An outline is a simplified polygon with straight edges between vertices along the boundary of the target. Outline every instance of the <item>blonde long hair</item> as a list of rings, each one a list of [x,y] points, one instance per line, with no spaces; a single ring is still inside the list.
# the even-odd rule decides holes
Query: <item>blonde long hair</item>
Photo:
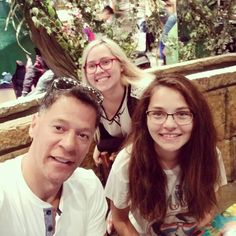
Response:
[[[146,72],[137,67],[126,55],[119,45],[112,40],[105,37],[104,37],[97,39],[89,43],[85,49],[84,49],[82,57],[82,78],[83,82],[88,83],[89,83],[86,76],[85,66],[89,52],[95,47],[99,45],[105,45],[111,52],[119,61],[123,69],[121,76],[121,81],[123,85],[127,85],[129,84],[134,85],[144,79],[147,80],[152,80],[156,77],[154,75]]]

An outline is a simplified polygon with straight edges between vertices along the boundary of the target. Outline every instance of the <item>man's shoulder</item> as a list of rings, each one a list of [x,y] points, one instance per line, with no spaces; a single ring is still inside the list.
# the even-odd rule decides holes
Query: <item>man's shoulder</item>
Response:
[[[94,194],[103,191],[103,188],[101,183],[99,179],[92,170],[88,170],[80,167],[78,167],[74,172],[70,178],[64,183],[64,186],[67,190],[67,194],[79,196],[84,196],[85,199],[89,199],[89,198],[94,196]]]
[[[0,164],[0,188],[1,190],[5,189],[9,189],[14,188],[17,186],[17,182],[20,176],[21,166],[21,157],[16,157],[13,159],[7,160],[1,163]]]
[[[89,169],[85,169],[80,167],[78,167],[74,172],[72,175],[66,182],[71,183],[69,184],[84,186],[86,187],[88,185],[96,187],[98,185],[100,185],[100,181],[93,171],[94,170]]]
[[[10,175],[11,174],[13,169],[17,168],[20,164],[21,162],[22,156],[18,156],[20,157],[16,157],[12,159],[8,160],[5,161],[0,163],[0,176],[5,174],[7,171]]]
[[[73,177],[77,178],[78,177],[82,178],[83,179],[95,179],[97,178],[93,170],[91,169],[87,169],[80,167],[78,167],[74,172],[72,176]]]

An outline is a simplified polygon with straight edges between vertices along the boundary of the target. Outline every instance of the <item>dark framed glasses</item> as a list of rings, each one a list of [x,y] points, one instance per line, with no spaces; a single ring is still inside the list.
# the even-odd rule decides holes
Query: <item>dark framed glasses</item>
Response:
[[[170,114],[164,111],[160,110],[148,110],[150,111],[146,111],[146,115],[149,117],[151,122],[158,125],[161,125],[167,120],[168,116],[172,116],[173,120],[179,125],[186,125],[191,124],[194,116],[193,113],[189,110],[183,110],[175,112]]]
[[[99,105],[103,102],[104,98],[100,91],[99,91],[96,89],[81,82],[71,78],[63,77],[61,77],[54,80],[53,81],[51,85],[51,89],[56,90],[67,90],[77,87],[84,92],[93,98]]]

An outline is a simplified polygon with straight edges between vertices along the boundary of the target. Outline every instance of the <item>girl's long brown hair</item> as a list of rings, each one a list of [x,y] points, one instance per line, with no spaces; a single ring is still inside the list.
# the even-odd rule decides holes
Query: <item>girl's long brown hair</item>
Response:
[[[129,169],[129,185],[130,191],[131,209],[139,209],[141,215],[149,221],[155,220],[162,222],[166,214],[167,208],[167,198],[166,194],[167,182],[166,176],[158,161],[158,155],[154,149],[154,142],[149,133],[147,127],[146,112],[154,89],[158,86],[165,86],[179,91],[185,99],[190,109],[194,115],[192,133],[190,139],[182,148],[180,156],[181,179],[180,186],[188,205],[189,210],[188,215],[194,217],[198,220],[201,219],[216,206],[216,200],[215,189],[218,179],[219,170],[216,146],[216,131],[213,123],[213,119],[208,105],[202,94],[193,83],[183,76],[172,74],[156,78],[147,89],[140,100],[135,110],[132,120],[132,131],[129,137],[128,144],[132,143],[131,159]]]

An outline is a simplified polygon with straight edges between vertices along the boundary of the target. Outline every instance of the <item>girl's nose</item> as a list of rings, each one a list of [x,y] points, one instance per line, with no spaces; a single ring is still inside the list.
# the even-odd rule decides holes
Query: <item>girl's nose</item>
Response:
[[[178,125],[177,124],[174,119],[173,115],[168,115],[164,123],[163,124],[164,127],[167,128],[174,128]]]
[[[97,65],[95,73],[97,73],[104,72],[104,71],[100,65]]]

